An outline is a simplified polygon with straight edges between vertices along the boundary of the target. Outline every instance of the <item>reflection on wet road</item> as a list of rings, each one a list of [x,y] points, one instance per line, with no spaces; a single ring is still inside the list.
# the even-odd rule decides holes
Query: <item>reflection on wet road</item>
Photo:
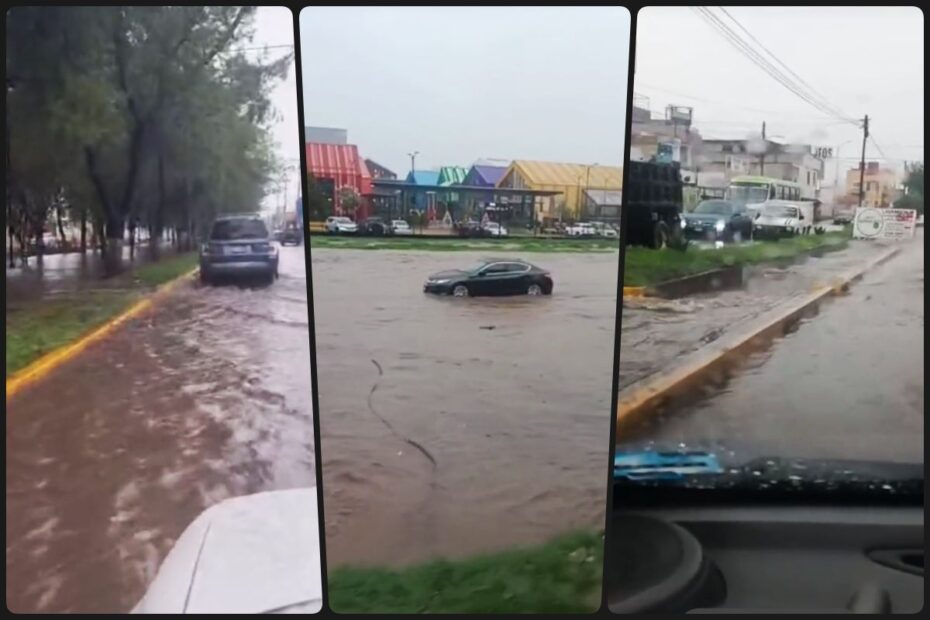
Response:
[[[924,418],[923,361],[924,311],[923,230],[918,230],[916,239],[902,243],[902,253],[865,275],[846,295],[827,301],[816,316],[803,320],[797,329],[751,360],[719,393],[648,421],[621,443],[627,449],[653,447],[677,449],[680,444],[696,449],[710,449],[726,460],[737,464],[759,456],[922,462]]]
[[[124,612],[138,601],[176,537],[206,507],[225,498],[267,490],[309,486],[315,484],[308,328],[303,248],[281,248],[280,279],[269,288],[207,287],[187,283],[153,313],[136,320],[7,403],[7,605],[14,611]]]
[[[458,556],[541,541],[572,528],[603,526],[609,435],[618,253],[522,256],[553,273],[555,288],[552,298],[439,298],[422,294],[422,283],[431,272],[467,266],[485,257],[476,253],[313,250],[312,257],[328,563],[332,564],[403,564],[437,556]]]

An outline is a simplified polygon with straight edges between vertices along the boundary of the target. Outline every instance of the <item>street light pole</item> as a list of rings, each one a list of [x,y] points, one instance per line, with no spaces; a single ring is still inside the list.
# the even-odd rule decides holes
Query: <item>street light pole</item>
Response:
[[[411,162],[411,173],[415,172],[415,160],[416,156],[420,153],[417,151],[415,151],[407,154],[410,158]]]
[[[868,136],[869,118],[867,113],[864,118],[863,129],[863,134],[862,151],[860,163],[860,173],[859,194],[858,207],[861,208],[865,193],[864,184],[865,160],[866,144]]]

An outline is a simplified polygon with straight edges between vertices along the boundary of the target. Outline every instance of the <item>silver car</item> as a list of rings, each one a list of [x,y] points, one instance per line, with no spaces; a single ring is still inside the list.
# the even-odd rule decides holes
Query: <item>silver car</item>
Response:
[[[269,283],[278,277],[278,254],[263,220],[257,216],[240,216],[218,217],[212,224],[209,240],[202,246],[200,254],[200,278],[203,283],[210,284],[222,276],[240,277],[260,277]]]

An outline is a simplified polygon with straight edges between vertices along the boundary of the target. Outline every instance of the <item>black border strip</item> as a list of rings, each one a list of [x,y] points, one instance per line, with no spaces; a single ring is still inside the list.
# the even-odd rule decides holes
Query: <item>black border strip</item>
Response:
[[[294,41],[295,67],[300,145],[300,168],[301,206],[303,226],[308,315],[311,381],[311,400],[313,411],[314,453],[317,500],[317,518],[319,533],[319,548],[322,606],[319,614],[333,613],[328,604],[328,583],[326,553],[325,516],[322,470],[322,460],[317,362],[316,353],[315,323],[312,272],[311,242],[309,231],[309,216],[306,197],[310,194],[307,179],[306,143],[304,110],[299,17],[304,7],[297,9],[287,5],[292,14]]]
[[[612,530],[614,498],[613,464],[616,448],[616,419],[619,400],[619,382],[623,305],[623,290],[624,284],[627,222],[626,193],[624,191],[621,200],[617,290],[616,295],[617,303],[615,317],[614,350],[610,420],[607,477],[607,486],[605,514],[605,529],[601,594],[601,605],[597,615],[609,613],[607,605],[607,586],[609,582],[607,578],[611,561],[608,552],[610,539],[615,534]],[[628,7],[630,14],[629,43],[627,75],[626,110],[624,141],[622,157],[622,187],[627,187],[629,172],[629,155],[631,146],[633,94],[634,90],[637,18],[640,7]]]

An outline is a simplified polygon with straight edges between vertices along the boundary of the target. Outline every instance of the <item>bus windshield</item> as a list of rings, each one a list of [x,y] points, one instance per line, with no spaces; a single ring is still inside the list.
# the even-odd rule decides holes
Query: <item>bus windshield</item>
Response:
[[[768,198],[769,186],[749,185],[733,185],[728,188],[727,194],[727,199],[737,204],[742,205],[763,202]]]

